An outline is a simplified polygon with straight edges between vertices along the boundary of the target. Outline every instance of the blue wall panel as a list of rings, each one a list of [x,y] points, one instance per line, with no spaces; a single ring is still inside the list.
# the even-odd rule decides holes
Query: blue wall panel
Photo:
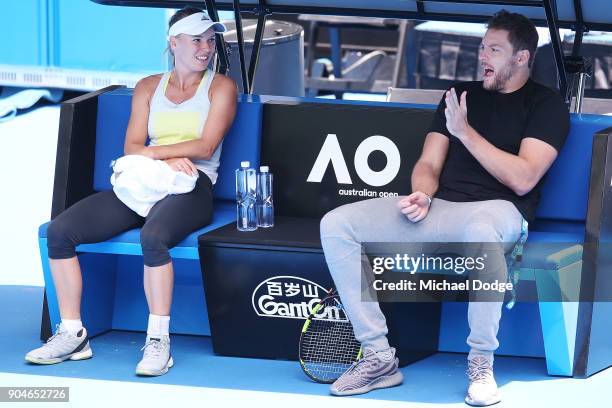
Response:
[[[47,65],[47,0],[20,0],[18,1],[2,1],[0,8],[0,64],[29,65]]]
[[[103,6],[87,0],[48,0],[51,25],[50,34],[50,65],[63,68],[135,72],[160,72],[166,70],[167,62],[163,52],[166,46],[166,9]]]
[[[163,53],[166,47],[167,9],[103,6],[88,0],[20,0],[18,1],[2,1],[0,5],[0,64],[39,66],[49,66],[61,68],[131,72],[161,72],[167,69],[167,56]]]

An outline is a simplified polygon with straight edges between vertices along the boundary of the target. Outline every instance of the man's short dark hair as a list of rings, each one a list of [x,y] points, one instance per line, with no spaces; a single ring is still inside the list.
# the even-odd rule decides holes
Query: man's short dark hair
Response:
[[[487,29],[504,30],[508,32],[508,37],[509,41],[513,47],[513,53],[523,50],[528,50],[530,55],[528,65],[531,68],[536,53],[538,42],[538,34],[535,25],[526,17],[517,13],[512,13],[505,10],[502,10],[492,16],[487,25]]]

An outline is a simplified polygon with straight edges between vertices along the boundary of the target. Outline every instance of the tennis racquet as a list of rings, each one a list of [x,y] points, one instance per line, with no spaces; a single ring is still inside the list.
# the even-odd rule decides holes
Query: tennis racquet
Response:
[[[299,347],[299,354],[300,364],[307,376],[317,382],[324,383],[332,383],[337,379],[355,362],[361,358],[361,345],[355,338],[352,326],[343,308],[338,294],[330,288],[327,294],[312,310],[302,328]]]

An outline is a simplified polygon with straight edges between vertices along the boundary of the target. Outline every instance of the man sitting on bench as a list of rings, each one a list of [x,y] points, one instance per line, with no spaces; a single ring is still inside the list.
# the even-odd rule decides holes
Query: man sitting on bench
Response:
[[[403,380],[393,348],[388,344],[386,322],[378,303],[362,301],[360,273],[372,274],[370,264],[361,260],[361,244],[368,242],[457,242],[498,243],[499,250],[490,252],[487,265],[494,264],[496,268],[486,268],[484,277],[489,281],[507,282],[507,267],[504,257],[513,247],[521,235],[523,221],[533,220],[539,198],[542,179],[564,144],[569,128],[569,112],[558,93],[532,81],[529,77],[538,42],[538,34],[532,22],[522,15],[500,10],[490,21],[480,47],[479,60],[483,69],[483,80],[458,84],[446,92],[439,105],[419,159],[412,172],[412,194],[405,197],[371,199],[339,207],[325,215],[321,222],[321,239],[327,263],[354,329],[356,338],[362,343],[363,357],[331,386],[331,394],[351,395],[400,384]],[[503,299],[502,293],[494,301],[470,302],[468,310],[469,334],[468,376],[469,384],[465,402],[471,405],[486,406],[501,400],[493,374],[493,353],[498,348],[497,334]]]

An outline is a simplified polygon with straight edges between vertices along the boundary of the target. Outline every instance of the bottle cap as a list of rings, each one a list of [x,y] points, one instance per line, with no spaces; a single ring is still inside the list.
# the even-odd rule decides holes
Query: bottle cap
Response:
[[[248,161],[242,161],[241,163],[241,167],[244,168],[248,168],[250,166],[250,162]]]
[[[260,166],[260,172],[269,172],[269,166]]]

